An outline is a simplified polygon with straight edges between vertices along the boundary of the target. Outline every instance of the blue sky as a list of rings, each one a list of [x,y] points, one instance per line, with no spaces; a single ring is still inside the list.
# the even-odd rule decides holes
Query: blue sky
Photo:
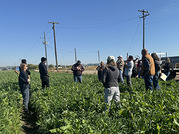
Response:
[[[0,62],[0,66],[15,65],[20,65],[20,59],[25,58],[29,64],[39,64],[41,56],[45,56],[44,46],[42,43],[43,32],[46,33],[47,40],[49,43],[47,47],[48,59],[49,64],[55,64],[54,43],[52,24],[47,23],[50,21],[55,21],[61,23],[56,26],[56,38],[57,46],[58,64],[65,65],[69,65],[75,63],[74,52],[75,47],[77,50],[77,58],[81,60],[83,64],[92,63],[98,63],[98,51],[99,49],[101,61],[106,62],[107,56],[112,55],[116,57],[123,54],[124,60],[127,54],[135,56],[137,55],[141,57],[141,51],[143,43],[142,19],[138,18],[143,14],[138,9],[143,9],[147,10],[151,13],[146,19],[145,45],[149,52],[167,52],[169,56],[179,56],[179,14],[178,16],[179,8],[179,0],[107,0],[29,0],[31,1],[23,0],[0,0],[0,14],[1,18],[0,25],[0,40],[1,38],[0,47],[1,45],[0,54],[1,59]]]

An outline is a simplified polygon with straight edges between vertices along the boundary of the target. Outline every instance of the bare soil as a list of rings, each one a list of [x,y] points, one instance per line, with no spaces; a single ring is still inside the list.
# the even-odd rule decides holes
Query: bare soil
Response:
[[[37,118],[35,111],[34,113],[35,110],[34,109],[30,109],[29,112],[25,112],[23,109],[21,116],[22,114],[22,120],[21,118],[22,126],[22,133],[20,134],[38,134],[37,129],[38,131],[38,128],[36,124],[37,119],[36,116]]]
[[[85,74],[97,74],[97,70],[86,70],[82,73]]]

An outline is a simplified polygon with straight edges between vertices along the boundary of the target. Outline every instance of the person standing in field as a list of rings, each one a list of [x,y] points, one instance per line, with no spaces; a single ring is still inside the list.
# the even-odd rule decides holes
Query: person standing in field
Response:
[[[25,107],[25,111],[28,112],[28,108],[29,98],[29,86],[30,80],[27,73],[26,72],[27,68],[27,64],[22,63],[20,66],[21,72],[20,70],[19,80],[19,84],[20,90],[22,94],[23,99],[23,103]]]
[[[164,70],[164,74],[168,77],[170,74],[170,59],[168,58],[166,58],[164,66],[163,65]]]
[[[39,68],[40,76],[42,83],[42,89],[46,88],[44,87],[49,87],[49,76],[48,72],[47,67],[45,64],[47,61],[48,60],[44,57],[41,58],[41,63],[39,64]]]
[[[19,75],[22,70],[21,69],[19,65],[19,68],[18,68],[14,71]],[[28,76],[30,80],[30,78],[31,72],[29,71],[28,66],[27,66],[26,73]],[[26,59],[22,59],[21,62],[21,64],[26,64],[27,65],[27,62]],[[31,87],[29,83],[29,85],[29,90]]]
[[[104,68],[105,68],[104,63],[105,62],[101,62],[100,64],[96,69],[98,72],[98,80],[101,81],[102,81],[102,76]]]
[[[126,78],[127,85],[131,88],[132,88],[132,84],[131,80],[132,72],[133,66],[134,68],[133,56],[130,55],[128,58],[126,63],[125,64],[125,69],[124,74]]]
[[[152,82],[153,84],[153,77],[155,74],[155,66],[153,58],[149,55],[147,49],[143,49],[141,52],[142,56],[142,61],[141,76],[145,77],[144,78],[146,90],[150,90],[153,91]]]
[[[76,84],[79,80],[80,83],[82,83],[82,73],[85,69],[84,68],[81,64],[81,61],[79,60],[78,59],[77,63],[74,64],[71,69],[73,72],[74,77],[74,81]]]
[[[153,77],[153,85],[156,90],[160,90],[160,87],[158,83],[158,79],[161,73],[161,68],[159,58],[156,53],[152,53],[151,55],[154,61],[155,67],[155,75]]]
[[[114,97],[115,100],[116,105],[120,100],[120,93],[119,89],[118,80],[120,76],[120,74],[118,68],[117,69],[116,64],[114,56],[108,56],[107,61],[107,65],[104,70],[103,73],[102,81],[103,85],[105,88],[105,94],[104,99],[106,104],[109,105],[110,105],[111,101]]]
[[[120,77],[119,81],[123,82],[121,83],[124,84],[123,73],[124,64],[123,57],[121,55],[117,57],[119,59],[116,61],[117,67],[118,68],[120,73]]]

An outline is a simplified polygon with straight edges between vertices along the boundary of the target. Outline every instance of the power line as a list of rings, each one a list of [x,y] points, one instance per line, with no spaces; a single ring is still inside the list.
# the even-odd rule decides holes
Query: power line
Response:
[[[128,50],[131,50],[130,49],[133,45],[134,40],[137,34],[140,24],[140,22],[139,22],[136,29],[134,34],[132,38],[131,45],[130,45]],[[129,52],[130,51],[128,51],[128,52]]]
[[[165,9],[173,7],[177,5],[178,3],[179,5],[179,1],[174,1],[170,3],[167,3],[167,5],[164,5],[160,7],[153,8],[149,11],[152,12],[161,12],[161,10],[165,10]],[[161,3],[160,4],[161,6]]]
[[[112,22],[103,22],[99,23],[85,24],[78,24],[78,26],[71,26],[57,27],[58,28],[94,28],[99,27],[97,28],[103,27],[112,26],[120,24],[126,22],[139,18],[137,17],[139,16],[135,17],[134,17],[124,20]]]

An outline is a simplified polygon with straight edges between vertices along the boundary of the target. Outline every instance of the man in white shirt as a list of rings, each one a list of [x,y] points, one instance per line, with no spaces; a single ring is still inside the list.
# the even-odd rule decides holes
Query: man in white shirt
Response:
[[[126,63],[125,64],[125,69],[124,74],[126,77],[127,85],[131,87],[132,89],[132,84],[131,80],[132,72],[133,66],[134,68],[133,56],[130,55],[129,58],[128,58]]]

